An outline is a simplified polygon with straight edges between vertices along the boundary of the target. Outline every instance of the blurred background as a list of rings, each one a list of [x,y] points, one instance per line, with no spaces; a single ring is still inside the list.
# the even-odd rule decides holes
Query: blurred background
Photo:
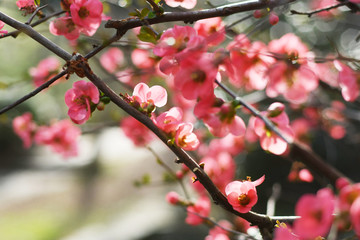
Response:
[[[45,124],[54,119],[67,119],[67,109],[63,99],[64,92],[70,88],[76,77],[72,76],[69,81],[64,80],[4,114],[0,115],[0,240],[47,240],[60,239],[64,240],[169,239],[203,239],[208,233],[208,226],[193,227],[183,223],[187,213],[182,208],[170,206],[165,199],[166,193],[172,190],[182,193],[181,188],[156,161],[156,157],[148,149],[135,147],[118,126],[118,122],[126,114],[110,104],[103,112],[96,111],[88,123],[81,127],[84,133],[79,141],[79,156],[65,159],[45,147],[34,146],[29,149],[23,149],[21,140],[14,134],[11,124],[13,118],[29,110],[38,124]],[[271,27],[267,19],[248,18],[232,27],[236,33],[245,33],[252,39],[267,42],[290,32],[296,33],[313,50],[321,56],[326,56],[336,49],[349,57],[359,58],[359,15],[344,13],[348,8],[342,7],[338,16],[328,19],[290,15],[288,9],[309,11],[310,1],[298,1],[290,6],[277,9],[281,22]],[[296,201],[305,192],[315,192],[329,183],[320,176],[314,175],[315,179],[312,183],[287,181],[292,164],[290,159],[265,153],[257,144],[246,148],[236,159],[238,179],[253,175],[253,180],[265,174],[267,180],[258,188],[259,202],[252,210],[261,213],[266,213],[267,201],[273,192],[274,186],[280,186],[280,196],[276,203],[275,215],[292,215]],[[35,88],[28,70],[44,59],[52,54],[22,33],[16,39],[9,37],[0,39],[0,108],[7,105]],[[355,181],[360,182],[360,137],[359,133],[360,105],[347,103],[349,120],[346,124],[347,135],[339,140],[333,139],[326,131],[319,129],[310,133],[312,148],[323,158]],[[127,18],[130,11],[147,6],[144,1],[120,1],[104,1],[105,13],[115,19]],[[113,34],[113,30],[100,28],[94,37],[82,36],[79,40],[79,52],[88,53],[89,44],[98,44]],[[154,141],[150,146],[170,168],[175,171],[182,168],[174,163],[175,157],[160,141]],[[18,20],[25,22],[28,18],[19,12],[14,1],[5,0],[0,2],[0,10]],[[93,70],[98,73],[118,92],[131,92],[107,75],[102,68],[95,66],[98,62],[97,56],[91,62],[94,66]],[[64,37],[56,37],[50,34],[47,22],[34,28],[69,51],[73,51]],[[121,49],[130,51],[136,47],[134,33],[129,32],[118,44]],[[197,8],[207,8],[237,1],[199,1]],[[60,9],[59,1],[40,1],[49,5],[43,12],[50,14]],[[232,23],[253,13],[241,13],[225,18],[226,22]],[[229,217],[214,205],[211,216],[217,219]],[[329,90],[329,98],[342,101],[341,94]],[[159,33],[174,23],[153,26]],[[258,103],[267,105],[271,102],[265,98]],[[170,9],[164,5],[166,11],[183,11],[183,9]],[[12,31],[7,25],[5,30]]]

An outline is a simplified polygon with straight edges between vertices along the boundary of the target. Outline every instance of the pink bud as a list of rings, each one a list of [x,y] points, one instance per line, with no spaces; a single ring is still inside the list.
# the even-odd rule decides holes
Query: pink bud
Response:
[[[177,193],[173,191],[172,191],[168,193],[167,192],[166,198],[167,202],[173,205],[176,205],[179,201],[179,197],[178,193]]]
[[[269,17],[269,21],[271,25],[275,25],[279,22],[279,18],[275,13],[271,12],[270,11]]]
[[[254,17],[257,18],[261,18],[265,16],[266,14],[266,10],[265,12],[262,8],[262,10],[255,10],[253,14]]]

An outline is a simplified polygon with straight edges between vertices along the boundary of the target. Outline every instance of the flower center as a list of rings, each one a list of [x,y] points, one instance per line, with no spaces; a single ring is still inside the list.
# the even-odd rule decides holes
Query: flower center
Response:
[[[195,70],[197,71],[192,72],[190,78],[191,76],[191,79],[195,82],[201,83],[205,81],[206,77],[206,73],[200,70]]]
[[[78,12],[79,17],[82,19],[84,19],[89,16],[89,12],[86,7],[81,7],[79,11]]]
[[[247,194],[241,194],[238,198],[239,203],[244,206],[248,205],[250,201],[250,199]]]

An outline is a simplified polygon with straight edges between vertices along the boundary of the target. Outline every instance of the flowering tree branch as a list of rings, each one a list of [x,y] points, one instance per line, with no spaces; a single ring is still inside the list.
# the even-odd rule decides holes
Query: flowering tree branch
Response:
[[[321,12],[328,11],[329,11],[336,8],[346,5],[346,3],[344,2],[343,2],[324,8],[315,10],[310,12],[301,12],[294,10],[290,10],[291,14],[302,15],[306,15],[310,18],[313,15]]]
[[[279,130],[267,117],[263,115],[256,109],[249,104],[240,97],[238,96],[230,89],[217,80],[214,82],[220,87],[228,94],[242,105],[247,109],[255,116],[261,119],[269,129],[275,133],[280,137],[287,143],[292,146],[291,152],[292,156],[301,156],[300,158],[304,163],[325,176],[333,183],[335,183],[337,179],[341,177],[346,177],[336,169],[330,165],[326,163],[315,153],[309,148],[298,142],[291,141],[283,134]]]
[[[151,18],[145,18],[148,24],[153,24],[176,21],[182,21],[186,23],[192,23],[198,20],[209,18],[227,16],[237,13],[249,11],[258,9],[267,8],[273,8],[279,6],[288,4],[297,0],[279,0],[281,1],[273,0],[247,0],[236,3],[225,5],[217,8],[201,10],[197,11],[177,12],[176,13],[170,12],[171,13],[166,12],[162,15],[157,17]],[[115,28],[121,30],[126,30],[141,26],[143,25],[143,19],[126,19],[124,20],[109,20],[105,25],[106,28]]]

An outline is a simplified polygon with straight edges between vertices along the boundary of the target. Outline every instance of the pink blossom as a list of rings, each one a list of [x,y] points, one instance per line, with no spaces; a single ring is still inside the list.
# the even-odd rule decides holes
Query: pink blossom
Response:
[[[201,54],[197,56],[191,55],[184,59],[180,63],[180,69],[176,72],[174,80],[175,87],[180,90],[182,94],[185,98],[190,100],[199,98],[199,97],[204,99],[213,96],[214,86],[214,81],[216,78],[217,72],[217,68],[212,62],[211,56],[208,54]]]
[[[158,107],[161,107],[167,104],[167,90],[162,87],[158,85],[153,86],[150,88],[144,83],[140,83],[135,86],[133,93],[133,97],[134,101],[138,102],[142,107],[142,108],[146,108],[147,105],[152,104]]]
[[[185,150],[190,151],[197,149],[200,143],[195,133],[193,133],[193,125],[190,123],[183,123],[179,125],[177,131],[176,129],[175,141],[176,145],[177,145]]]
[[[60,67],[60,63],[58,59],[54,57],[49,57],[47,58],[42,60],[38,63],[37,67],[30,68],[29,72],[31,77],[33,78],[34,83],[37,88],[49,80],[53,77],[58,73]]]
[[[68,90],[65,94],[65,104],[69,107],[68,114],[71,119],[74,123],[81,124],[85,123],[90,117],[91,113],[91,104],[99,104],[99,92],[95,85],[90,82],[86,82],[85,80],[81,80],[74,83],[72,88]]]
[[[236,136],[242,136],[245,134],[246,128],[244,121],[240,117],[236,115],[236,107],[233,106],[232,103],[225,103],[220,99],[209,100],[213,98],[209,98],[201,99],[196,106],[194,112],[197,117],[203,120],[206,125],[211,133],[215,136],[220,137],[224,137],[230,133]]]
[[[105,53],[101,55],[100,60],[101,65],[105,68],[108,72],[113,73],[120,67],[124,64],[124,57],[123,53],[120,49],[116,47],[111,47],[113,48],[109,48]]]
[[[172,191],[168,193],[167,192],[166,198],[167,202],[173,205],[175,205],[179,202],[179,198],[180,198],[178,193],[173,191]]]
[[[145,126],[137,120],[132,117],[127,117],[122,120],[120,125],[125,135],[132,140],[135,146],[142,147],[146,145],[152,141],[154,139],[155,135]]]
[[[33,122],[31,113],[27,112],[22,115],[15,118],[13,120],[12,124],[14,132],[22,139],[24,147],[29,148],[32,144],[33,138],[37,127],[35,122]]]
[[[210,18],[197,21],[194,25],[194,28],[197,32],[199,36],[203,36],[206,40],[207,42],[210,46],[214,46],[218,45],[225,40],[225,25],[220,17],[216,17],[214,18]]]
[[[274,154],[279,155],[283,154],[287,148],[287,143],[281,138],[276,134],[266,127],[265,123],[259,118],[256,118],[254,125],[254,130],[256,134],[260,137],[260,144],[263,149],[269,151]],[[262,112],[262,114],[267,116],[269,120],[273,122],[277,126],[281,133],[289,139],[292,140],[294,135],[289,125],[289,120],[287,115],[284,110],[284,104],[276,102],[270,105],[267,112]]]
[[[36,133],[35,138],[36,144],[49,145],[54,152],[59,153],[64,157],[77,156],[77,147],[78,149],[77,142],[78,138],[81,134],[81,130],[77,127],[72,124],[70,120],[62,120],[55,123],[50,126],[41,126]]]
[[[184,50],[195,49],[202,49],[205,47],[203,42],[200,41],[199,36],[197,36],[195,29],[189,26],[180,26],[176,25],[172,28],[167,30],[162,34],[160,39],[158,43],[153,50],[154,54],[160,57],[168,56],[172,56],[175,54]]]
[[[82,29],[74,23],[71,17],[69,16],[65,16],[63,17],[57,18],[54,20],[50,22],[49,29],[51,33],[57,36],[63,35],[69,40],[74,40],[78,38]]]
[[[293,120],[291,123],[291,129],[293,130],[295,139],[305,144],[308,144],[310,140],[310,137],[309,132],[311,128],[311,124],[310,121],[304,118],[300,118]]]
[[[225,67],[229,76],[231,82],[234,86],[239,87],[244,86],[246,90],[250,91],[253,90],[260,90],[264,89],[268,81],[268,75],[267,73],[270,65],[274,63],[274,59],[270,57],[265,54],[268,50],[266,45],[262,42],[258,41],[251,43],[245,35],[240,34],[236,37],[234,41],[229,44],[227,48],[229,49],[230,53],[230,64]]]
[[[275,25],[279,22],[279,18],[272,10],[269,14],[269,22],[271,25]]]
[[[187,207],[187,210],[188,214],[185,220],[186,223],[190,225],[197,225],[201,224],[204,220],[204,218],[208,217],[210,212],[211,206],[211,204],[209,198],[205,196],[203,196],[199,198],[195,204]]]
[[[73,22],[80,27],[83,28],[83,32],[90,36],[94,34],[100,25],[102,20],[103,5],[102,4],[99,0],[74,0],[70,7],[70,10]]]
[[[9,32],[6,30],[1,30],[5,25],[5,23],[1,21],[0,22],[0,37],[2,34],[6,34]]]
[[[178,6],[188,9],[190,9],[194,8],[197,2],[197,0],[165,0],[166,4],[171,7],[180,7]]]
[[[253,182],[248,180],[244,181],[235,181],[231,182],[226,186],[225,190],[226,196],[227,194],[228,201],[233,207],[233,208],[241,213],[246,213],[250,211],[253,206],[257,203],[258,198],[256,188],[256,186],[260,185],[265,179],[265,176],[263,176],[257,180]]]
[[[355,201],[353,203],[350,209],[350,217],[352,225],[356,234],[359,239],[360,237],[360,197],[357,197]]]
[[[211,156],[206,156],[201,159],[200,162],[204,164],[204,170],[211,179],[216,186],[223,192],[225,189],[226,185],[234,179],[236,166],[235,160],[233,158],[229,153],[222,151],[224,152],[220,152],[215,155]],[[196,189],[199,190],[201,189]]]
[[[160,114],[154,121],[157,126],[162,130],[167,133],[175,133],[178,127],[182,122],[181,122],[183,115],[183,111],[178,107],[174,107],[170,109],[170,110]]]
[[[360,3],[360,0],[349,0],[349,2],[358,3]]]
[[[355,183],[357,184],[348,184],[341,188],[339,196],[339,209],[346,212],[349,211],[349,210],[356,199],[360,197],[360,183]]]
[[[16,3],[16,4],[20,10],[25,12],[25,14],[30,14],[34,12],[36,10],[37,6],[35,4],[34,0],[18,0]]]
[[[287,227],[281,227],[283,226],[276,228],[275,227],[274,240],[299,240],[299,238],[295,236],[292,232],[291,228],[286,226]]]
[[[294,231],[300,238],[309,239],[313,239],[319,236],[325,236],[328,232],[331,226],[333,219],[333,215],[335,204],[335,198],[331,190],[327,188],[325,188],[318,191],[316,195],[310,194],[306,194],[302,196],[299,200],[296,205],[295,211],[296,215],[302,217],[294,221]]]
[[[137,68],[142,69],[150,68],[154,67],[155,63],[155,59],[154,58],[150,56],[149,50],[136,48],[138,49],[134,49],[131,54],[131,58],[133,63]]]
[[[226,220],[220,220],[217,224],[216,226],[211,229],[210,229],[209,233],[210,234],[205,237],[205,240],[230,240],[230,238],[228,236],[229,232],[224,229],[229,229],[229,231],[232,227],[232,224]],[[220,226],[222,227],[219,227]]]
[[[283,56],[283,60],[277,62],[270,67],[268,72],[269,78],[269,82],[266,89],[266,94],[272,98],[282,94],[285,98],[293,103],[300,104],[306,101],[309,93],[317,88],[318,84],[318,78],[307,63],[306,58],[309,53],[307,48],[296,35],[289,33],[279,39],[271,41],[268,45],[269,51],[280,56]]]
[[[353,70],[348,66],[336,60],[334,63],[335,67],[338,69],[339,73],[339,79],[338,79],[342,94],[343,98],[347,101],[355,101],[356,99],[359,95],[359,86],[358,81],[360,78],[360,74],[359,74]]]

